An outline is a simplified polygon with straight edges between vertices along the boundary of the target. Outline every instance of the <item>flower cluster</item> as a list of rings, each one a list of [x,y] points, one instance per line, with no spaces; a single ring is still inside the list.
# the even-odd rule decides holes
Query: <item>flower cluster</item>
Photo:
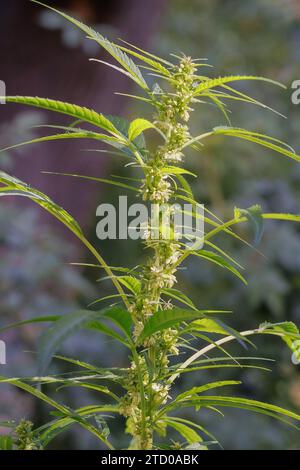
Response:
[[[160,299],[160,293],[163,288],[172,288],[176,282],[176,275],[177,263],[181,255],[180,246],[179,244],[168,240],[154,240],[156,241],[146,240],[145,245],[153,247],[155,252],[154,259],[151,259],[145,267],[142,280],[142,288],[135,300],[135,310],[137,319],[144,321],[150,316],[156,313],[163,305]]]
[[[173,121],[163,120],[163,116],[160,115],[156,121],[156,125],[164,132],[167,137],[167,141],[162,145],[158,147],[156,156],[155,157],[155,161],[159,161],[161,164],[170,163],[180,163],[183,159],[184,155],[182,149],[185,143],[191,138],[188,126],[179,122],[174,123]]]
[[[143,181],[140,190],[141,191],[143,200],[150,200],[150,201],[162,204],[168,202],[173,193],[171,184],[168,180],[168,175],[164,174],[161,169],[158,165],[151,165],[149,169],[147,170],[145,179]]]
[[[139,369],[142,376],[142,380],[144,389],[144,397],[148,410],[148,414],[144,421],[145,429],[142,426],[141,396],[137,364],[133,362],[125,380],[122,386],[128,391],[122,399],[120,403],[120,413],[127,418],[126,427],[127,432],[134,436],[130,449],[152,448],[152,430],[155,425],[155,413],[151,412],[158,406],[167,402],[169,395],[170,384],[166,382],[157,382],[151,381],[147,368],[146,362],[144,357],[139,357]]]
[[[139,414],[140,402],[139,383],[137,369],[137,364],[134,362],[132,362],[125,380],[123,386],[128,392],[123,398],[120,405],[121,414],[125,416],[131,416],[133,419],[138,421],[136,414]],[[147,386],[149,382],[149,376],[146,365],[145,358],[140,356],[139,361],[139,366],[141,371],[143,384],[145,386]]]
[[[186,122],[190,119],[190,112],[194,110],[190,107],[190,103],[193,102],[193,93],[195,85],[195,79],[196,65],[190,57],[184,56],[179,65],[178,70],[174,75],[175,83],[176,94],[178,101],[178,107],[177,112],[181,119]]]
[[[139,384],[138,368],[136,363],[132,362],[130,369],[128,369],[128,374],[122,386],[128,391],[122,399],[120,403],[120,413],[127,418],[126,427],[127,432],[135,437],[130,447],[132,449],[151,448],[152,444],[152,438],[150,416],[147,416],[146,429],[143,429],[142,424],[141,396]],[[149,386],[149,376],[145,359],[144,357],[139,357],[139,363],[138,365],[142,379],[143,385],[145,389]]]
[[[179,64],[175,69],[174,76],[174,83],[175,93],[163,95],[158,105],[159,111],[155,121],[156,126],[163,132],[166,137],[166,141],[163,145],[159,146],[156,153],[149,163],[149,167],[146,172],[146,176],[143,182],[141,189],[144,200],[148,200],[160,203],[166,203],[172,195],[172,186],[166,174],[162,173],[161,168],[165,163],[170,163],[175,164],[181,162],[184,156],[182,149],[184,145],[190,138],[189,129],[187,125],[192,109],[189,105],[193,100],[193,95],[195,83],[195,79],[194,75],[196,67],[192,60],[188,57],[183,57]]]
[[[151,384],[152,396],[152,400],[157,404],[165,404],[170,397],[169,394],[169,390],[171,386],[171,384],[153,383]]]
[[[175,69],[172,79],[173,84],[175,89],[175,93],[164,95],[159,106],[160,110],[158,121],[161,124],[168,122],[175,123],[179,120],[182,120],[187,123],[190,117],[190,112],[194,110],[190,107],[190,103],[194,101],[194,89],[197,84],[197,77],[195,77],[196,68],[197,68],[195,64],[190,57],[183,56],[179,64]]]
[[[17,439],[16,445],[18,450],[40,450],[41,446],[39,442],[34,438],[34,435],[32,430],[33,424],[29,421],[22,419],[17,427],[16,426],[15,432]]]

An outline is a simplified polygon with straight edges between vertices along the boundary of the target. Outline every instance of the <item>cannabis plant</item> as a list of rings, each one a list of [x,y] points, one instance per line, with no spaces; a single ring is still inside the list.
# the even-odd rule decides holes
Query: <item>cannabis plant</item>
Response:
[[[257,100],[234,88],[233,83],[243,80],[263,81],[284,87],[279,83],[267,78],[252,76],[231,76],[212,78],[202,74],[207,64],[202,58],[194,60],[186,56],[173,56],[171,62],[124,42],[113,43],[92,29],[66,14],[48,7],[82,30],[90,40],[96,41],[119,65],[107,63],[97,59],[92,60],[108,65],[132,80],[141,89],[142,95],[129,95],[134,99],[142,100],[154,109],[152,120],[139,117],[130,122],[123,118],[102,114],[95,110],[51,99],[23,96],[8,96],[5,101],[48,110],[65,115],[72,119],[64,126],[50,126],[55,133],[13,146],[63,139],[87,139],[99,141],[113,148],[110,152],[124,158],[139,174],[139,178],[109,180],[87,175],[69,175],[115,185],[133,191],[141,200],[157,207],[164,206],[172,220],[166,237],[165,219],[158,215],[155,229],[159,237],[152,237],[151,221],[143,230],[143,244],[148,256],[146,262],[135,268],[109,266],[95,247],[85,236],[77,222],[46,195],[4,172],[0,174],[0,196],[25,196],[53,215],[77,237],[95,259],[94,267],[105,273],[116,290],[115,294],[98,300],[93,307],[59,316],[44,316],[8,326],[19,326],[25,323],[52,322],[51,326],[43,333],[38,346],[39,376],[28,378],[1,378],[1,382],[8,383],[28,392],[54,409],[54,419],[35,430],[30,423],[22,422],[14,433],[3,440],[3,447],[44,448],[61,433],[75,423],[94,435],[109,449],[113,449],[106,416],[118,415],[124,418],[126,432],[131,436],[129,449],[205,449],[216,440],[201,424],[186,419],[184,410],[191,407],[200,412],[204,408],[217,413],[227,407],[249,410],[295,425],[294,421],[300,421],[300,415],[274,405],[241,397],[209,393],[213,389],[238,385],[237,380],[215,381],[199,385],[200,371],[222,368],[265,368],[249,362],[251,357],[233,357],[226,349],[227,343],[236,341],[245,349],[254,345],[249,338],[254,335],[273,335],[282,339],[299,360],[299,331],[291,321],[274,324],[266,323],[240,333],[218,318],[226,311],[204,310],[199,307],[201,299],[192,300],[176,287],[178,270],[190,256],[211,262],[225,269],[245,283],[242,268],[235,259],[216,244],[215,237],[220,234],[248,244],[234,228],[239,224],[251,223],[255,230],[255,244],[261,239],[264,220],[275,219],[299,222],[300,216],[291,214],[263,213],[260,207],[255,205],[247,209],[234,208],[232,219],[224,222],[208,210],[199,211],[203,206],[195,200],[188,179],[196,175],[184,168],[185,152],[190,148],[202,152],[207,139],[224,136],[244,140],[276,152],[299,162],[300,158],[289,145],[273,137],[231,125],[227,102],[236,101],[271,109]],[[92,330],[107,336],[124,346],[128,352],[128,367],[104,369],[69,357],[55,356],[77,367],[72,376],[45,374],[52,358],[65,338],[82,328]],[[79,387],[99,393],[99,403],[74,409],[57,401],[45,391],[50,384],[65,387]],[[205,232],[186,243],[178,237],[174,214],[174,202],[192,204],[191,216],[205,222]],[[228,124],[192,136],[189,123],[193,107],[209,104],[216,106]],[[195,386],[181,393],[175,387],[182,374],[194,374]],[[103,300],[115,302],[101,311],[94,308]],[[171,440],[170,431],[182,436],[180,443]],[[145,136],[149,132],[158,134],[149,143]]]

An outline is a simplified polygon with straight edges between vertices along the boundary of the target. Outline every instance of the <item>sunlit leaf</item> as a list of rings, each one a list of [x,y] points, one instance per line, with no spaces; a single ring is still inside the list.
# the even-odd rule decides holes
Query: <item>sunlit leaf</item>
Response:
[[[186,310],[178,308],[174,308],[172,309],[159,311],[155,314],[147,321],[141,334],[138,338],[139,342],[143,342],[147,338],[155,333],[179,324],[180,323],[186,321],[192,321],[198,318],[204,318],[206,314],[223,313],[223,311],[218,311],[206,310],[200,311],[190,310]]]
[[[97,320],[101,318],[109,318],[122,329],[122,331],[130,338],[131,318],[127,312],[119,307],[110,307],[97,312],[86,310],[81,310],[69,313],[64,315],[42,334],[39,342],[38,353],[38,366],[39,364],[38,374],[42,375],[48,366],[54,354],[60,346],[62,342],[89,323],[90,321]]]
[[[148,86],[141,73],[138,67],[131,59],[127,54],[119,48],[113,43],[91,28],[67,14],[60,11],[50,6],[35,0],[31,0],[34,2],[55,12],[66,19],[72,23],[84,32],[90,39],[94,40],[110,54],[123,68],[136,83],[144,89],[148,91]]]
[[[138,136],[146,130],[148,129],[155,128],[155,126],[149,121],[145,119],[138,118],[131,122],[128,131],[128,136],[130,140],[130,141],[134,141]]]

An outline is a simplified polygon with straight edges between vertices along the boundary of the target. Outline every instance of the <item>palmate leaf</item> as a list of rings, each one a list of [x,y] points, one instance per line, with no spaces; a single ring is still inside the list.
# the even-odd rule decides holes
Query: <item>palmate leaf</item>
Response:
[[[120,45],[116,45],[119,49],[132,56],[149,65],[153,71],[155,71],[166,77],[171,77],[171,74],[168,68],[161,64],[164,64],[172,68],[173,64],[143,50],[133,45],[126,42],[127,41],[121,41],[131,47],[132,49]]]
[[[65,381],[63,385],[62,385],[57,389],[60,390],[66,388],[77,387],[93,391],[107,395],[114,399],[115,401],[119,402],[119,397],[106,387],[93,383],[86,382],[74,380],[68,380],[70,381]]]
[[[130,349],[130,345],[124,336],[122,336],[116,332],[116,331],[105,324],[99,321],[98,317],[94,318],[93,317],[88,319],[88,321],[82,325],[82,327],[91,330],[99,332],[111,337]],[[44,323],[50,323],[55,322],[63,318],[61,315],[53,315],[51,316],[33,317],[33,318],[26,320],[7,325],[1,328],[0,327],[0,332],[6,331],[15,328],[27,325],[37,324]],[[79,365],[79,361],[77,361],[77,365]],[[126,319],[126,312],[125,317]]]
[[[108,372],[105,376],[98,374],[96,369],[93,373],[81,375],[73,376],[70,378],[65,378],[63,373],[61,377],[56,375],[43,377],[43,376],[30,377],[22,378],[22,380],[31,383],[38,383],[39,385],[54,384],[58,386],[57,391],[69,387],[80,387],[98,392],[109,396],[118,402],[120,398],[114,393],[106,386],[99,385],[93,382],[88,382],[101,379],[106,380],[110,380],[111,378]],[[116,376],[112,376],[113,378]]]
[[[230,91],[230,93],[223,91],[214,90],[214,92],[210,91],[202,94],[202,96],[206,96],[213,100],[213,97],[216,96],[221,100],[227,99],[228,100],[237,101],[255,105],[267,110],[271,111],[281,117],[286,118],[283,114],[252,97],[245,94],[233,88],[226,85],[221,86],[226,90]]]
[[[148,86],[140,71],[138,67],[126,53],[119,48],[113,43],[109,41],[100,34],[91,28],[67,14],[60,11],[50,6],[40,2],[36,0],[30,0],[35,3],[47,8],[55,12],[59,15],[63,17],[72,23],[80,29],[87,34],[88,38],[94,40],[110,54],[123,68],[128,74],[132,80],[136,82],[139,86],[145,90],[149,90]]]
[[[131,275],[129,276],[118,276],[118,278],[119,282],[123,285],[134,294],[136,295],[139,294],[139,293],[141,289],[141,282],[135,277]]]
[[[288,322],[287,321],[288,325],[282,325],[282,327],[278,326],[273,329],[269,323],[260,327],[256,329],[244,331],[239,333],[239,336],[245,338],[253,335],[266,334],[270,334],[281,337],[291,348],[293,352],[295,352],[295,348],[291,340],[295,340],[299,339],[298,328],[292,322]],[[180,365],[180,372],[175,372],[169,379],[171,383],[187,368],[201,357],[206,355],[215,348],[222,346],[222,345],[237,339],[235,332],[218,340],[209,344],[196,352],[181,364]],[[225,327],[221,324],[222,327],[228,329],[227,324]]]
[[[131,122],[128,131],[128,136],[130,141],[134,141],[138,136],[146,130],[149,129],[155,129],[155,126],[149,121],[145,119],[139,118],[137,118]]]
[[[127,368],[100,368],[96,366],[89,363],[72,358],[59,355],[54,355],[55,359],[74,365],[83,369],[80,373],[85,375],[89,373],[94,376],[96,375],[98,380],[99,379],[113,381],[118,383],[118,382],[122,381],[124,376],[127,372]]]
[[[172,298],[188,306],[194,310],[197,310],[196,306],[194,304],[190,298],[185,294],[180,291],[180,290],[172,288],[164,288],[161,293]]]
[[[90,139],[99,140],[114,146],[120,147],[124,147],[124,144],[120,144],[119,140],[115,138],[110,137],[104,134],[100,134],[95,132],[81,130],[78,132],[68,132],[46,136],[34,139],[27,141],[2,149],[1,148],[1,152],[6,152],[4,151],[12,150],[19,147],[32,144],[45,142],[50,141],[62,140],[77,139]]]
[[[231,263],[236,265],[239,269],[244,270],[244,267],[231,256],[226,252],[223,250],[218,246],[211,242],[207,240],[203,243],[219,253],[225,258],[229,260]]]
[[[132,44],[127,41],[126,41],[123,39],[121,39],[122,43],[123,43],[130,47],[136,51],[138,51],[144,55],[146,57],[144,58],[149,57],[160,63],[162,63],[171,68],[174,67],[174,64],[166,59],[153,54]],[[132,51],[130,50],[130,52],[134,52]]]
[[[127,311],[119,307],[115,306],[95,312],[96,311],[82,310],[66,314],[58,319],[51,327],[44,331],[39,341],[38,350],[38,374],[43,375],[53,356],[63,341],[91,322],[101,319],[101,318],[110,320],[117,325],[130,341],[130,337],[132,322],[130,315]],[[90,326],[93,325],[96,330],[95,324],[91,323]]]
[[[60,207],[56,204],[47,196],[40,191],[36,190],[20,180],[14,177],[12,177],[6,173],[1,171],[0,174],[0,182],[5,186],[0,188],[0,194],[3,196],[12,194],[12,191],[15,191],[15,195],[26,196],[33,200],[43,207],[57,218],[72,230],[79,237],[83,236],[82,230],[79,225],[64,209]]]
[[[108,119],[112,122],[118,131],[123,135],[129,137],[129,129],[132,123],[127,119],[123,117],[119,116],[110,115],[106,115]],[[144,150],[146,146],[145,137],[144,139],[144,134],[141,132],[138,136],[133,139],[133,142],[138,149],[140,150]],[[126,150],[129,151],[129,149]]]
[[[50,172],[45,172],[44,170],[43,174],[53,175],[60,176],[65,176],[84,179],[97,182],[109,184],[113,186],[121,187],[123,189],[129,189],[138,193],[139,189],[133,186],[113,180],[85,175],[68,173]]]
[[[198,331],[217,334],[226,335],[228,334],[228,330],[224,328],[220,322],[213,319],[207,318],[206,318],[194,321],[189,325],[188,330],[193,331]]]
[[[176,430],[185,440],[187,442],[190,444],[198,443],[203,441],[203,440],[194,429],[187,425],[183,423],[178,422],[167,417],[162,420],[168,425],[168,426]]]
[[[175,408],[179,406],[181,407],[185,406],[189,407],[191,406],[208,408],[212,406],[221,407],[239,408],[267,415],[285,422],[293,426],[293,423],[283,418],[289,418],[300,422],[300,415],[275,405],[250,399],[240,397],[222,396],[198,396],[198,398],[189,400],[174,404]]]
[[[28,185],[20,180],[11,176],[4,172],[0,172],[0,184],[4,185],[0,188],[0,196],[7,196],[14,195],[19,195],[27,197],[50,213],[67,227],[86,247],[93,255],[111,278],[112,282],[115,286],[123,301],[126,306],[129,306],[125,293],[115,276],[100,254],[90,243],[85,237],[79,225],[71,215],[69,214],[62,208],[56,204],[47,196],[43,193],[37,190],[32,188]]]
[[[44,331],[39,341],[38,348],[38,375],[43,375],[48,367],[54,354],[56,353],[62,342],[79,330],[91,319],[96,316],[96,312],[81,310],[83,311],[72,312],[61,317],[48,329]]]
[[[241,361],[249,360],[247,361],[264,361],[275,362],[270,359],[253,357],[231,356],[230,358],[223,356],[225,357],[213,357],[209,359],[205,359],[197,361],[195,361],[193,367],[189,367],[181,368],[181,364],[176,364],[166,376],[172,376],[172,370],[178,374],[194,372],[205,370],[222,369],[249,369],[258,370],[266,372],[271,372],[271,369],[266,367],[252,364],[245,364]],[[222,363],[229,360],[233,361],[231,364],[230,362]]]
[[[175,326],[182,322],[192,321],[196,319],[204,318],[206,315],[218,313],[224,313],[224,311],[204,310],[187,310],[179,308],[171,308],[173,309],[159,311],[151,317],[146,323],[143,330],[138,339],[138,342],[141,343],[150,336],[154,334],[159,331]]]
[[[98,133],[76,127],[72,127],[57,125],[45,125],[33,126],[36,128],[47,128],[66,131],[64,134],[58,134],[58,138],[89,138],[102,141],[103,143],[118,149],[118,151],[112,151],[101,149],[87,149],[87,151],[91,151],[121,156],[131,157],[136,156],[134,152],[137,150],[140,153],[145,152],[146,145],[144,135],[140,134],[132,143],[128,139],[128,131],[130,123],[127,119],[118,116],[106,115],[107,119],[114,125],[119,132],[119,136]],[[41,142],[42,140],[33,139],[33,140],[15,145],[2,150],[2,151],[12,149],[27,144]],[[51,140],[55,140],[55,135],[53,139],[51,137],[47,139],[47,135],[43,140]]]
[[[215,436],[205,428],[199,424],[183,418],[179,417],[170,416],[166,416],[160,419],[165,420],[166,418],[168,422],[171,421],[185,424],[191,428],[197,429],[197,430],[201,431],[204,435],[208,436],[212,440],[214,444],[219,444],[221,448],[222,447],[218,442]],[[202,439],[201,442],[203,442]]]
[[[37,97],[23,96],[9,96],[5,98],[7,102],[31,106],[67,115],[75,118],[81,121],[89,123],[106,131],[114,135],[119,136],[119,132],[109,119],[103,115],[91,109],[68,103],[56,100]]]
[[[288,149],[290,148],[287,144],[267,135],[249,131],[244,129],[237,128],[223,127],[218,127],[213,129],[213,134],[216,135],[220,134],[221,135],[228,136],[245,140],[252,142],[275,151],[275,152],[279,153],[299,162],[300,162],[300,157],[294,152]]]
[[[231,126],[231,121],[229,116],[230,110],[228,110],[226,104],[223,103],[220,98],[216,93],[208,92],[204,93],[203,92],[202,96],[208,97],[213,103],[221,112],[225,118],[229,126]]]
[[[212,79],[208,79],[202,82],[196,87],[194,92],[196,96],[201,94],[201,93],[216,87],[219,87],[225,84],[232,82],[250,80],[267,82],[281,87],[286,89],[286,86],[274,80],[263,77],[255,76],[240,75],[242,76],[232,76],[220,77]]]
[[[196,218],[204,221],[207,225],[211,225],[217,228],[212,232],[219,230],[219,231],[223,231],[227,234],[245,244],[250,247],[252,246],[244,239],[237,235],[234,231],[230,229],[230,225],[228,225],[222,221],[218,222],[208,217],[204,216],[199,212],[194,214],[190,211],[184,211],[183,209],[182,213],[191,215]],[[180,259],[180,263],[194,250],[195,251],[198,246],[202,246],[203,242],[207,244],[207,237],[205,234],[204,239],[201,237],[199,238],[198,243],[194,243],[193,250],[186,250],[185,251]],[[191,204],[200,207],[204,207],[192,199],[188,197],[181,195],[177,194],[175,198],[181,199]],[[204,208],[207,213],[208,211],[210,215],[214,215],[211,212]],[[218,252],[218,248],[214,248],[217,250]]]
[[[121,335],[112,328],[105,324],[101,321],[94,319],[95,320],[92,319],[87,323],[86,328],[90,329],[91,330],[99,332],[114,339],[125,346],[130,349],[130,344],[127,339],[122,335]]]
[[[287,156],[292,159],[300,163],[300,157],[286,143],[267,135],[254,132],[245,129],[222,126],[214,127],[213,131],[202,134],[191,139],[185,144],[184,144],[182,148],[185,148],[205,139],[212,136],[218,135],[222,135],[237,138],[255,143],[266,148],[268,148],[280,154]]]
[[[52,407],[63,413],[67,414],[69,413],[69,409],[65,406],[57,402],[43,393],[39,390],[24,382],[16,378],[10,378],[0,377],[0,383],[5,383],[13,385],[29,393],[39,399],[43,401]]]
[[[294,425],[291,419],[298,421],[300,421],[300,415],[297,414],[277,406],[256,400],[246,399],[241,397],[221,396],[199,396],[196,398],[184,401],[184,400],[178,402],[174,401],[162,409],[161,414],[163,415],[166,411],[170,411],[178,408],[189,407],[195,407],[198,411],[201,407],[217,411],[219,407],[226,407],[243,409],[265,415],[283,422],[299,430],[300,428]]]
[[[293,322],[287,321],[286,322],[274,323],[265,322],[258,327],[262,333],[276,335],[276,332],[289,348],[296,356],[299,361],[300,359],[300,333],[298,328]]]
[[[65,114],[73,117],[77,117],[79,122],[86,122],[98,127],[106,131],[111,135],[102,134],[84,129],[76,128],[76,127],[45,125],[36,127],[46,127],[66,131],[63,133],[42,137],[8,147],[1,151],[5,151],[25,145],[47,141],[65,139],[92,139],[99,140],[106,144],[116,148],[122,153],[128,156],[137,158],[137,154],[145,149],[145,140],[141,130],[130,142],[128,137],[128,133],[131,123],[124,118],[110,115],[105,116],[87,108],[55,100],[33,97],[27,97],[17,96],[15,97],[7,97],[7,101],[31,106]],[[141,156],[139,160],[141,164]]]
[[[0,332],[2,332],[15,328],[27,325],[32,324],[44,323],[57,321],[61,317],[58,315],[53,315],[49,316],[35,317],[33,318],[13,323],[0,328]]]
[[[126,136],[115,137],[107,135],[80,129],[72,129],[72,132],[66,132],[38,138],[16,144],[0,150],[2,152],[20,147],[26,145],[50,141],[73,139],[91,139],[99,141],[114,148],[118,149],[118,152],[114,152],[101,149],[87,149],[87,151],[91,151],[116,155],[125,156],[130,158],[134,157],[138,162],[143,164],[141,153],[145,152],[145,140],[142,134],[133,142],[127,141]],[[61,126],[51,126],[53,128],[64,128]],[[45,127],[51,127],[49,126],[42,126]]]
[[[191,254],[196,256],[207,260],[229,271],[237,277],[245,284],[247,285],[247,281],[246,280],[239,271],[221,256],[211,251],[205,250],[200,250],[196,251],[192,251],[190,252]]]
[[[99,440],[103,442],[110,450],[114,450],[113,446],[110,443],[107,438],[108,436],[106,432],[102,429],[100,429],[96,421],[96,426],[90,423],[89,414],[85,419],[82,414],[80,414],[75,411],[71,411],[67,414],[59,411],[55,411],[50,414],[57,416],[61,416],[65,419],[68,420],[68,424],[73,424],[77,423],[81,425],[85,429],[96,436]],[[39,439],[44,444],[44,436]],[[64,429],[60,429],[56,435],[60,433]],[[53,434],[50,439],[51,441],[53,438]]]
[[[149,92],[149,88],[139,68],[126,53],[119,48],[119,47],[102,36],[98,33],[94,32],[90,39],[94,40],[100,45],[121,65],[124,70],[125,74],[129,77],[143,89]]]
[[[240,223],[245,223],[250,219],[247,217],[242,215],[237,211],[235,211],[235,217],[232,219],[219,225],[219,226],[206,233],[204,237],[204,243],[206,242],[219,233],[223,231],[231,235],[234,232],[228,231],[231,227]],[[300,215],[284,213],[262,213],[261,216],[264,220],[278,220],[294,222],[300,222]]]
[[[195,177],[197,177],[197,175],[196,175],[190,171],[183,168],[178,167],[174,166],[166,166],[168,167],[163,167],[161,170],[162,173],[172,175],[177,175],[175,176],[182,175],[189,175]]]
[[[178,395],[175,399],[176,402],[187,399],[192,398],[196,395],[203,393],[209,390],[226,386],[239,385],[242,383],[239,381],[234,381],[230,380],[232,381],[219,381],[215,382],[207,383],[204,385],[196,387],[194,387],[189,390]]]
[[[44,447],[48,445],[51,441],[68,428],[68,427],[76,422],[73,417],[68,416],[60,419],[55,420],[42,426],[36,430],[36,434],[37,434]],[[74,415],[78,417],[88,417],[94,415],[98,415],[101,413],[119,413],[118,406],[114,405],[104,405],[100,406],[86,406],[75,410]]]

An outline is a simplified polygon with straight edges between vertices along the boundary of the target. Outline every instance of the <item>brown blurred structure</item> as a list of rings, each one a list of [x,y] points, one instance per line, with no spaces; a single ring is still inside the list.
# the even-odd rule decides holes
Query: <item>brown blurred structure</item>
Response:
[[[43,9],[27,0],[11,0],[1,5],[0,30],[1,49],[0,54],[0,79],[6,81],[8,95],[32,95],[59,99],[90,107],[105,113],[116,114],[124,114],[125,99],[112,93],[116,91],[128,92],[132,84],[124,76],[104,66],[87,61],[89,56],[81,47],[70,48],[63,44],[61,31],[54,29],[46,29],[39,24],[39,17]],[[26,148],[26,156],[19,159],[15,156],[15,175],[44,191],[74,215],[85,227],[89,226],[90,219],[98,203],[99,186],[82,180],[41,174],[41,170],[80,173],[88,175],[102,176],[107,170],[107,159],[100,154],[80,151],[90,147],[88,140],[74,143],[56,142],[45,144],[31,145]],[[51,6],[62,9],[90,24],[102,24],[111,26],[116,32],[117,36],[146,48],[167,0],[112,0],[108,1],[86,0],[48,1]],[[25,108],[14,104],[0,107],[0,125],[13,118],[18,111]],[[48,120],[52,125],[72,122],[65,117],[52,113]],[[97,49],[93,56],[101,57],[102,49]],[[42,135],[47,135],[48,130],[42,130]],[[7,143],[0,142],[1,147]]]

